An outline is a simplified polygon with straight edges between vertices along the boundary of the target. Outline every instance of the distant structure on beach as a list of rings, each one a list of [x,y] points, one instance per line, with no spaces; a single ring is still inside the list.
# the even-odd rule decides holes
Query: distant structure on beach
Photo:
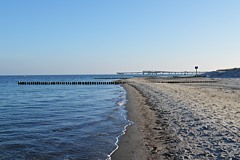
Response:
[[[195,66],[196,73],[196,77],[197,75],[198,66]]]
[[[183,76],[190,75],[194,75],[196,74],[197,76],[197,72],[193,71],[143,71],[141,72],[117,72],[117,74],[122,75],[152,75],[150,76],[159,75],[185,75]],[[207,72],[205,72],[198,72],[198,74],[203,74]]]

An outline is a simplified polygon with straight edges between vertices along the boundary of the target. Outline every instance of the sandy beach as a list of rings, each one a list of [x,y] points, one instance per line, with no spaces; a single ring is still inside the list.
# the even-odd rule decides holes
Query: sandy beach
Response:
[[[127,160],[134,159],[138,160],[173,159],[240,159],[240,79],[218,79],[196,78],[137,78],[133,79],[128,79],[129,83],[124,85],[128,93],[128,102],[126,107],[128,111],[128,118],[135,123],[128,127],[126,134],[120,138],[119,148],[112,156],[112,160]],[[173,81],[178,82],[173,84]]]

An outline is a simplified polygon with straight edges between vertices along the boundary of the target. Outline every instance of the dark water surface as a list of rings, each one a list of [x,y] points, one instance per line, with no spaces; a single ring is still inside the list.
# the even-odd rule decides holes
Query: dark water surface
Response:
[[[39,160],[44,159],[54,159],[59,160],[66,159],[107,159],[109,155],[116,147],[117,137],[122,134],[124,127],[130,123],[126,118],[126,112],[124,106],[126,99],[126,94],[123,88],[118,85],[101,85],[91,86],[69,85],[25,85],[21,86],[17,85],[17,81],[87,81],[89,80],[94,81],[94,76],[0,76],[0,160],[16,159],[20,160],[25,159],[35,159]]]

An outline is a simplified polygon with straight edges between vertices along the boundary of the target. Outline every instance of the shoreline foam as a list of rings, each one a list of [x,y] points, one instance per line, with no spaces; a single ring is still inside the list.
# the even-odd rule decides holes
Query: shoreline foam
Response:
[[[117,135],[115,144],[116,148],[108,155],[106,156],[108,156],[107,160],[111,160],[112,153],[113,155],[115,151],[116,152],[117,149],[118,151],[119,145],[118,146],[119,141],[120,137],[121,137],[126,134],[127,127],[132,125],[133,124],[135,123],[127,119],[127,116],[123,115],[123,112],[122,114],[121,112],[122,116],[124,116],[125,120],[126,120],[130,123],[126,125],[122,131],[122,132],[118,137]],[[119,99],[116,104],[120,107],[125,106],[126,106],[126,105],[128,101],[126,97],[127,92],[126,91],[123,86],[122,88],[121,86],[121,89],[124,91],[124,95],[120,95],[119,98]],[[124,111],[125,109],[127,113],[128,111],[126,109],[126,107],[124,107]]]

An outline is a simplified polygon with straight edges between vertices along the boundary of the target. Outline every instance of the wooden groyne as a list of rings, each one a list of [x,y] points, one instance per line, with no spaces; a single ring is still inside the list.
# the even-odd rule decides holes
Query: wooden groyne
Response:
[[[216,83],[220,81],[214,80],[187,80],[183,81],[177,80],[169,80],[165,81],[150,81],[150,83]]]
[[[87,81],[85,82],[26,82],[18,81],[18,85],[118,85],[128,83],[125,81],[118,81],[104,82]]]
[[[93,79],[106,79],[104,80],[109,79],[116,79],[114,80],[119,79],[129,79],[129,77],[109,77],[111,78],[106,77],[106,78],[103,77],[99,78],[101,77],[97,77]]]
[[[76,82],[33,82],[35,81],[30,82],[18,81],[18,85],[117,85],[133,83],[134,82],[128,81],[124,81],[120,80],[122,81],[110,81],[112,82],[106,81],[100,81],[98,82],[94,81]],[[166,80],[164,81],[146,81],[146,83],[215,83],[219,81],[215,80],[182,80]]]

